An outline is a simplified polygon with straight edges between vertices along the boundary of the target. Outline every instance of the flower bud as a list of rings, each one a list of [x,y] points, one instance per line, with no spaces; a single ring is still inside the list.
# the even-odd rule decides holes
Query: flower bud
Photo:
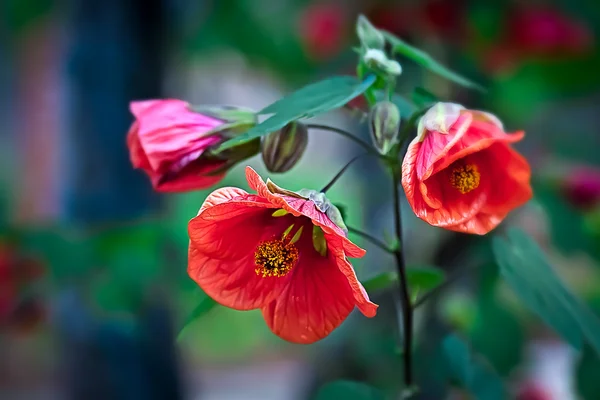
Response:
[[[361,43],[367,48],[372,49],[383,49],[385,44],[385,39],[382,33],[372,25],[368,19],[364,15],[359,15],[356,27],[357,34],[359,38]]]
[[[371,111],[369,118],[369,124],[372,141],[378,151],[382,154],[387,154],[397,141],[400,125],[401,118],[399,108],[393,103],[386,100],[375,105]]]
[[[305,125],[297,122],[291,122],[278,131],[269,134],[263,138],[261,146],[262,156],[265,165],[270,172],[279,173],[287,172],[296,164],[303,154],[307,146],[308,140],[308,131]]]

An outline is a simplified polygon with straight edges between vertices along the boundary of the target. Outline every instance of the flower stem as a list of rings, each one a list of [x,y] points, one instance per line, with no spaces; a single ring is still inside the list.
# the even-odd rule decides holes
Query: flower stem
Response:
[[[387,246],[384,242],[367,233],[357,229],[348,226],[348,232],[350,232],[362,237],[370,242],[377,247],[388,253],[392,254],[395,252]]]
[[[316,124],[308,124],[305,126],[309,129],[317,129],[329,131],[337,133],[353,141],[358,144],[364,148],[370,153],[382,158],[384,157],[372,146],[368,143],[348,132],[342,129],[326,125]]]
[[[411,304],[409,290],[406,275],[406,269],[403,250],[401,217],[400,208],[399,186],[400,178],[398,172],[399,169],[397,165],[392,167],[393,194],[395,230],[398,246],[394,251],[399,279],[401,302],[403,318],[403,350],[404,372],[404,382],[407,390],[413,385],[412,362],[412,347],[413,325],[413,308]]]
[[[342,168],[330,181],[326,186],[321,189],[321,193],[326,193],[337,181],[343,174],[350,165],[355,161],[365,155],[370,154],[368,153],[364,153],[357,156],[356,156],[346,163]]]

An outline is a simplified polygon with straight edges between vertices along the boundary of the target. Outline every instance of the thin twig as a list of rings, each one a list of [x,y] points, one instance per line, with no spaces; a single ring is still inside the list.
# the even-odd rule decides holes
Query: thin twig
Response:
[[[305,126],[309,129],[317,129],[329,131],[337,133],[353,141],[358,144],[364,148],[370,153],[380,158],[385,158],[385,156],[382,156],[373,146],[352,134],[351,133],[339,128],[333,127],[327,125],[315,124],[308,124]]]
[[[390,249],[384,242],[367,233],[352,227],[347,227],[348,231],[349,232],[353,233],[362,237],[366,239],[376,246],[377,247],[390,254],[394,254],[394,250]]]
[[[326,186],[321,189],[321,193],[326,193],[337,181],[344,173],[351,164],[363,156],[368,154],[370,153],[365,153],[358,155],[353,158],[344,165],[341,169],[330,181]]]

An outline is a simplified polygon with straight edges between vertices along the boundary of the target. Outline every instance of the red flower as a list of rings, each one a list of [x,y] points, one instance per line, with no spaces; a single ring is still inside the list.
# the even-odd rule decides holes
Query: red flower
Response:
[[[315,3],[306,8],[300,17],[299,23],[300,38],[309,56],[318,60],[323,60],[331,58],[339,54],[342,49],[348,22],[347,17],[344,12],[344,8],[337,4],[332,3],[326,4],[319,4]]]
[[[484,112],[467,110],[455,104],[438,103],[425,114],[419,124],[418,135],[410,145],[402,165],[402,182],[408,201],[416,215],[430,224],[455,231],[478,234],[484,234],[495,228],[511,210],[527,202],[533,196],[530,184],[530,168],[526,160],[509,145],[523,138],[524,132],[509,134],[505,133],[501,122],[494,116]]]
[[[168,99],[166,100],[152,100],[132,102],[129,108],[136,118],[128,133],[127,142],[130,152],[130,157],[134,167],[144,170],[151,180],[155,190],[162,192],[177,192],[202,189],[212,186],[224,177],[226,169],[234,163],[258,152],[259,141],[249,143],[250,146],[241,147],[244,157],[239,151],[230,159],[207,156],[207,151],[210,147],[220,144],[225,140],[224,134],[233,125],[226,120],[192,111],[188,103],[180,100]]]
[[[371,302],[346,257],[362,257],[366,252],[347,239],[345,231],[333,222],[340,213],[322,194],[311,191],[301,191],[305,196],[280,188],[268,180],[266,184],[251,167],[246,167],[246,175],[249,185],[258,194],[250,194],[238,188],[228,187],[216,190],[206,199],[198,214],[189,224],[190,243],[188,273],[210,297],[223,305],[239,310],[261,309],[268,326],[275,334],[288,341],[307,344],[324,338],[343,322],[356,305],[365,316],[374,317],[378,306]]]
[[[600,170],[589,167],[582,167],[571,171],[563,183],[562,188],[566,197],[573,206],[583,210],[587,210],[592,208],[600,203]]]

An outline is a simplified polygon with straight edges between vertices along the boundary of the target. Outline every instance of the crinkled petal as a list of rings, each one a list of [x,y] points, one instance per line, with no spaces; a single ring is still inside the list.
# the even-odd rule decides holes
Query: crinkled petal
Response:
[[[281,338],[294,343],[307,344],[317,341],[327,336],[345,320],[355,306],[355,297],[346,277],[338,268],[336,258],[332,253],[328,257],[310,256],[303,252],[299,264],[292,272],[293,276],[279,296],[272,302],[266,305],[262,309],[265,320],[270,329]]]
[[[313,202],[307,199],[294,197],[272,193],[259,175],[249,165],[246,169],[246,176],[249,186],[258,193],[259,196],[263,197],[277,207],[285,210],[296,216],[304,215],[312,220],[314,224],[322,228],[325,233],[335,234],[342,239],[342,244],[345,252],[348,257],[359,258],[365,255],[366,251],[349,240],[343,230],[333,223],[326,214],[318,210]]]
[[[419,181],[414,165],[422,144],[415,140],[410,144],[403,162],[402,184],[408,201],[416,216],[434,226],[445,227],[456,225],[464,222],[476,215],[485,206],[490,184],[487,169],[487,164],[475,154],[465,161],[477,164],[481,174],[480,187],[464,195],[451,186],[449,177],[450,169],[442,171],[432,176],[424,182]]]
[[[201,207],[198,213],[198,216],[207,209],[222,203],[224,203],[239,197],[247,196],[249,193],[242,189],[234,187],[223,187],[214,191],[206,198]]]
[[[428,131],[421,143],[420,150],[416,157],[415,165],[417,175],[420,180],[424,180],[432,174],[434,164],[439,160],[445,157],[446,153],[463,137],[472,121],[472,117],[470,113],[462,113],[446,134],[442,134],[435,131]]]

